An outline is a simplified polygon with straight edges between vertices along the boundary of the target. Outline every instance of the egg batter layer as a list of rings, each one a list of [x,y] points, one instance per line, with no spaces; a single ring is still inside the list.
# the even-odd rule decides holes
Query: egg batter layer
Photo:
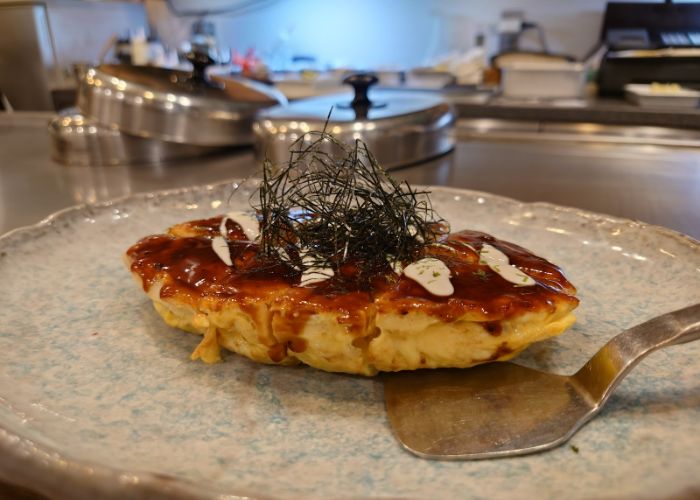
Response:
[[[463,231],[449,235],[438,244],[427,245],[424,256],[441,259],[450,270],[455,291],[450,297],[435,297],[411,279],[395,274],[389,266],[377,270],[370,286],[357,284],[352,266],[345,266],[332,278],[310,287],[299,287],[300,274],[284,264],[261,257],[256,243],[248,240],[239,225],[230,220],[225,223],[233,266],[226,265],[212,249],[211,239],[219,235],[221,216],[173,226],[166,234],[146,237],[126,251],[125,262],[168,325],[204,336],[191,356],[209,363],[220,361],[220,346],[259,362],[286,365],[301,363],[326,371],[373,375],[377,372],[446,367],[464,368],[487,362],[512,359],[530,344],[560,334],[576,321],[572,312],[578,304],[574,288],[556,266],[518,246],[476,231]],[[536,280],[534,286],[516,286],[479,261],[479,249],[487,243],[507,255],[511,263]]]

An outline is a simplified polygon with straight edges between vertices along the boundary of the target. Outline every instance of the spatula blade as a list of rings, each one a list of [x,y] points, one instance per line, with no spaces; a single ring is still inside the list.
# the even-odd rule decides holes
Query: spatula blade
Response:
[[[590,413],[591,405],[572,383],[569,377],[545,373],[510,363],[494,363],[463,370],[424,370],[390,374],[385,377],[385,399],[390,424],[396,437],[406,449],[424,458],[445,459],[476,459],[532,453],[554,447],[566,441],[580,421]]]

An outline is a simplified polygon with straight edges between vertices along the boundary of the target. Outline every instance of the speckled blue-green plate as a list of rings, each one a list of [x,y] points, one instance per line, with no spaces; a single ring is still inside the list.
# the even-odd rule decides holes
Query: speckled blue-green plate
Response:
[[[405,452],[393,438],[385,416],[381,380],[320,372],[309,368],[263,366],[230,353],[216,366],[188,360],[198,338],[165,326],[123,266],[120,254],[140,237],[161,231],[171,224],[223,212],[232,187],[223,185],[131,197],[108,204],[67,210],[34,227],[20,229],[0,238],[0,478],[52,495],[79,498],[138,496],[144,497],[215,498],[221,495],[267,497],[393,497],[544,498],[657,497],[700,494],[700,342],[670,348],[651,355],[625,379],[602,413],[575,436],[571,444],[539,455],[478,462],[440,462],[421,460]],[[611,336],[653,316],[700,301],[700,246],[689,238],[657,227],[544,204],[526,204],[482,193],[436,188],[432,197],[436,209],[458,229],[472,227],[515,242],[561,265],[580,293],[579,323],[561,337],[531,347],[518,362],[561,373],[573,372]],[[231,203],[242,204],[239,195]]]

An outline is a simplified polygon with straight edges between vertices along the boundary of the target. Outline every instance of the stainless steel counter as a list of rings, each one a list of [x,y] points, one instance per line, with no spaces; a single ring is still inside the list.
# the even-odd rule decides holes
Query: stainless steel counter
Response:
[[[700,129],[700,109],[680,107],[644,107],[629,102],[621,98],[599,98],[592,89],[588,96],[582,99],[520,99],[503,97],[497,93],[469,90],[461,88],[448,88],[440,91],[441,95],[455,106],[460,118],[484,118],[518,120],[610,124],[640,126],[651,126]]]
[[[48,121],[52,115],[40,113],[15,113],[7,116],[0,113],[0,234],[16,227],[35,223],[53,212],[75,204],[95,202],[128,195],[133,193],[211,183],[225,179],[249,176],[255,169],[252,150],[244,148],[230,154],[179,161],[167,165],[145,166],[69,167],[57,164],[50,159],[50,142],[47,130]]]
[[[460,119],[480,119],[517,120],[533,122],[588,123],[614,125],[668,127],[683,129],[700,130],[700,108],[672,106],[661,106],[647,107],[632,103],[623,98],[597,97],[595,87],[589,87],[584,98],[511,98],[503,96],[497,89],[476,89],[471,87],[455,86],[441,89],[414,89],[402,88],[403,91],[433,94],[438,94],[453,105]]]
[[[559,135],[556,140],[531,134],[501,134],[490,131],[475,132],[470,122],[463,122],[458,131],[460,141],[455,152],[432,161],[394,171],[394,176],[419,184],[447,185],[491,192],[527,201],[545,201],[663,225],[700,239],[700,149],[680,146],[651,145],[649,141],[611,141],[591,139],[584,142],[575,135]],[[156,167],[139,166],[123,167],[64,167],[49,160],[49,139],[45,128],[50,115],[38,114],[0,115],[0,233],[38,221],[55,211],[77,203],[94,202],[145,191],[208,183],[247,176],[256,171],[252,150],[243,149],[229,155],[188,160]]]
[[[543,201],[641,221],[667,227],[700,239],[700,148],[659,146],[645,143],[639,144],[598,141],[583,142],[575,138],[549,136],[538,140],[527,134],[518,135],[498,134],[492,132],[475,134],[471,129],[459,132],[461,139],[453,155],[423,165],[394,172],[395,176],[417,184],[435,184],[461,187],[494,193],[524,201]]]

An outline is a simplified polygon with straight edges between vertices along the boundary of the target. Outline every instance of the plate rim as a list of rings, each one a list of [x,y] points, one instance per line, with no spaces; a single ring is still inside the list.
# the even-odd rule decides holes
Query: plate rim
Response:
[[[510,197],[483,191],[449,186],[437,185],[411,184],[411,188],[422,189],[427,189],[429,194],[439,191],[461,193],[466,193],[524,207],[534,207],[543,208],[551,211],[573,215],[593,221],[603,221],[656,232],[685,244],[689,244],[693,248],[700,247],[700,240],[679,231],[662,226],[635,219],[615,216],[603,213],[570,206],[541,201],[527,202]],[[224,186],[237,184],[241,186],[247,182],[256,182],[261,180],[257,177],[227,179],[220,182],[175,188],[135,193],[95,203],[85,203],[73,205],[53,212],[36,223],[14,228],[0,235],[0,244],[22,233],[37,230],[56,223],[61,219],[82,211],[105,210],[117,204],[132,200],[139,200],[175,196],[190,192],[213,191]]]
[[[85,459],[71,457],[50,446],[41,445],[0,425],[0,477],[8,483],[48,495],[60,493],[76,498],[91,498],[97,494],[108,497],[120,498],[127,494],[147,498],[169,498],[192,500],[223,498],[230,499],[259,499],[272,498],[252,492],[225,490],[198,484],[191,480],[159,473],[127,469],[105,465]],[[583,218],[590,222],[605,222],[622,225],[642,231],[650,231],[664,237],[670,238],[694,251],[700,252],[700,241],[678,231],[661,226],[573,207],[546,202],[526,202],[509,197],[487,192],[448,186],[415,184],[411,187],[437,192],[463,194],[498,201],[521,208],[532,207]],[[159,198],[174,197],[191,193],[211,192],[226,186],[259,181],[255,176],[243,179],[235,178],[218,182],[172,189],[135,193],[96,203],[86,203],[70,206],[52,213],[35,224],[18,227],[0,235],[0,246],[19,235],[30,233],[58,223],[79,213],[106,210],[121,203]],[[0,394],[0,404],[9,405]]]

